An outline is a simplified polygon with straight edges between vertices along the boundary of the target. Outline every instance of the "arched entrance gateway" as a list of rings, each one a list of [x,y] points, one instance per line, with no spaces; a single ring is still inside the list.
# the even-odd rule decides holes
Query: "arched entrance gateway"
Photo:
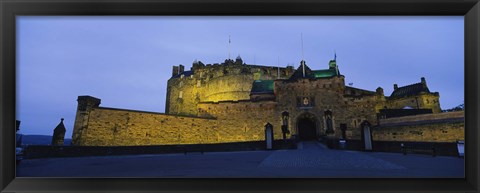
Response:
[[[308,113],[304,113],[297,118],[297,133],[300,140],[308,141],[309,140],[316,140],[317,138],[317,122],[314,114]]]

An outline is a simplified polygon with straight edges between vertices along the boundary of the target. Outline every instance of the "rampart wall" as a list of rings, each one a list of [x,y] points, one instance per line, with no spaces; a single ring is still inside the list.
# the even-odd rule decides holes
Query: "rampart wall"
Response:
[[[217,118],[222,127],[230,128],[242,132],[238,137],[243,140],[264,140],[264,130],[265,126],[268,122],[273,125],[274,139],[281,139],[282,137],[281,127],[282,123],[281,116],[281,111],[276,111],[277,103],[273,101],[251,102],[253,101],[226,101],[222,102],[207,102],[197,104],[202,116],[212,116]]]
[[[274,126],[275,139],[280,139],[281,136],[280,123],[273,123],[281,121],[273,118],[278,116],[271,116],[274,112],[275,103],[271,103],[258,105],[251,102],[228,102],[210,106],[199,106],[205,108],[209,111],[201,111],[204,117],[183,116],[149,112],[138,111],[91,106],[83,111],[78,111],[77,114],[75,129],[75,140],[71,140],[73,145],[92,146],[126,146],[149,145],[188,144],[204,144],[233,142],[256,141],[264,140],[264,126],[270,120]]]
[[[405,141],[438,142],[455,142],[459,140],[464,140],[464,132],[465,128],[464,119],[464,111],[459,111],[457,112],[453,112],[410,116],[386,119],[380,120],[380,125],[372,130],[372,134],[373,140],[384,141]]]

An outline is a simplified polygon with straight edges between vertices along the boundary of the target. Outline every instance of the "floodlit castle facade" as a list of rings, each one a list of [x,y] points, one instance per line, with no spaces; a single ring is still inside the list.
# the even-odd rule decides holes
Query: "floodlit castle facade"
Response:
[[[72,145],[89,145],[96,146],[127,145],[199,144],[253,141],[265,140],[265,124],[270,123],[273,127],[273,135],[275,139],[292,138],[299,140],[312,140],[324,137],[343,139],[362,139],[363,126],[376,126],[381,119],[422,114],[436,114],[441,112],[438,92],[430,92],[424,77],[420,78],[420,82],[410,85],[399,87],[395,84],[394,91],[387,97],[380,86],[374,91],[367,90],[345,85],[345,77],[342,75],[335,59],[325,64],[325,69],[313,70],[302,60],[296,70],[293,66],[281,67],[245,64],[239,56],[235,60],[228,59],[218,64],[204,64],[199,61],[194,61],[190,70],[185,70],[183,65],[173,67],[172,76],[168,81],[165,113],[146,112],[134,110],[99,107],[101,100],[90,96],[79,96],[77,112],[72,139]]]

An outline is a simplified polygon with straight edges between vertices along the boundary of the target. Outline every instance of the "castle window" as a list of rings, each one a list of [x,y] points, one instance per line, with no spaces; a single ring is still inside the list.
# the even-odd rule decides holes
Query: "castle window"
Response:
[[[179,93],[179,97],[178,98],[182,99],[183,97],[183,91],[180,91]]]
[[[184,74],[183,73],[180,77],[180,78],[184,78]]]
[[[197,87],[200,87],[201,85],[201,80],[197,80]]]
[[[179,87],[182,87],[183,86],[183,82],[180,82],[179,85]]]

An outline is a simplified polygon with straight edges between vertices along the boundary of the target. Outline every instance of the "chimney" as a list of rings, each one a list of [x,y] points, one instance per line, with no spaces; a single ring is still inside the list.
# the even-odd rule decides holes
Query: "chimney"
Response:
[[[179,74],[179,67],[177,66],[173,66],[172,73],[172,77],[175,76]]]
[[[180,64],[179,67],[179,74],[184,72],[184,66]]]
[[[396,84],[392,85],[394,86],[394,90],[398,89],[398,85]]]

